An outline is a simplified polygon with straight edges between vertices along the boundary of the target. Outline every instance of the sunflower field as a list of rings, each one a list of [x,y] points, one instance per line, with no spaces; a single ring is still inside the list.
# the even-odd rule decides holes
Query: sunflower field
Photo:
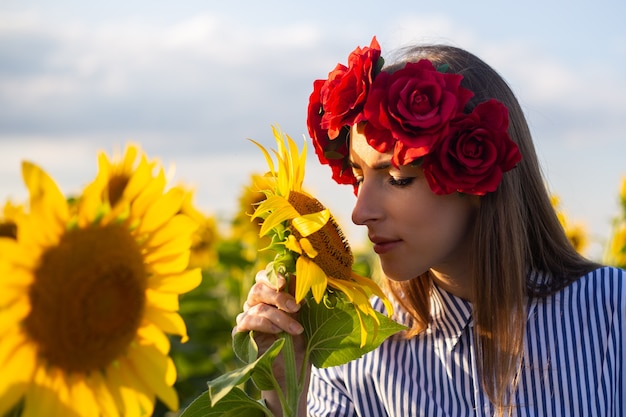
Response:
[[[219,218],[200,211],[194,204],[194,192],[181,184],[169,184],[158,160],[148,157],[138,145],[129,144],[121,155],[98,155],[98,175],[76,195],[66,195],[46,172],[31,161],[22,163],[22,176],[29,195],[27,201],[5,201],[0,218],[0,416],[93,416],[175,416],[207,388],[206,382],[241,365],[233,353],[231,332],[256,273],[274,259],[268,237],[260,237],[260,227],[251,217],[266,197],[259,189],[265,178],[259,173],[251,173],[249,181],[240,191],[237,211],[228,218]],[[615,218],[602,262],[626,268],[626,176],[618,193],[621,211]],[[569,219],[555,195],[552,201],[571,243],[583,254],[589,239],[583,226]],[[377,278],[377,262],[372,250],[354,253],[354,269],[362,276]],[[244,389],[255,391],[252,383]]]

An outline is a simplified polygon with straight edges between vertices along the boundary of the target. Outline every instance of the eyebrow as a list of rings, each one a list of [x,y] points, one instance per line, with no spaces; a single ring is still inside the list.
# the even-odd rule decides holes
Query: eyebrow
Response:
[[[384,161],[374,165],[372,168],[374,170],[385,170],[391,167],[392,166],[390,161]],[[351,160],[349,162],[350,167],[357,169],[361,169],[361,166],[355,162]]]

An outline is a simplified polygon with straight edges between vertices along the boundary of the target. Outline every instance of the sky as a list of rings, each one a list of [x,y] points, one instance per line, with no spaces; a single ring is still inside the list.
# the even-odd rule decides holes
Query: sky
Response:
[[[366,46],[375,35],[385,54],[406,45],[429,42],[447,43],[464,48],[483,58],[510,83],[526,114],[550,190],[560,197],[561,207],[573,222],[583,224],[591,237],[590,256],[600,257],[613,219],[618,213],[618,191],[626,170],[626,30],[623,24],[626,6],[623,1],[529,0],[523,2],[495,1],[327,1],[212,1],[110,0],[106,2],[23,0],[0,0],[0,197],[17,201],[27,196],[20,174],[21,160],[29,160],[44,168],[67,194],[79,191],[96,174],[98,152],[119,153],[129,141],[140,145],[150,157],[162,160],[173,180],[194,187],[196,204],[208,214],[229,220],[250,174],[265,171],[265,159],[247,137],[273,148],[271,125],[277,124],[300,144],[306,139],[306,106],[314,79],[323,78],[357,46]],[[333,184],[329,168],[318,165],[310,143],[305,185],[333,212],[355,247],[365,238],[365,231],[350,224],[350,213],[355,199],[350,188]]]

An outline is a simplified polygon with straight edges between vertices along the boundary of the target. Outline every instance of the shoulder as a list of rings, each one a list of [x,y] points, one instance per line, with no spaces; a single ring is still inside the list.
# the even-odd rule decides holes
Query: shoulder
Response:
[[[581,277],[555,293],[543,299],[536,301],[541,305],[559,305],[563,308],[579,314],[594,311],[626,317],[626,270],[614,267],[604,266],[591,271]]]
[[[623,299],[626,291],[626,270],[609,266],[605,266],[596,269],[586,274],[569,286],[574,290],[581,290],[585,289],[589,292],[593,293],[597,296],[619,299]]]

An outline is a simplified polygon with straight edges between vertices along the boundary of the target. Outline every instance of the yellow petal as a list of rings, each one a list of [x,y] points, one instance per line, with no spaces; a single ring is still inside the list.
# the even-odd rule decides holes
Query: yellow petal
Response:
[[[316,213],[307,214],[293,218],[291,223],[298,232],[304,237],[306,237],[320,230],[329,221],[330,215],[330,211],[327,209],[325,209]]]
[[[290,220],[300,215],[297,211],[285,198],[277,196],[271,196],[262,203],[257,209],[253,215],[254,217],[258,217],[256,213],[264,209],[271,210],[271,213],[265,219],[262,224],[259,234],[261,236],[265,236],[268,232],[279,224],[287,220]]]
[[[299,240],[299,242],[300,246],[304,252],[309,258],[313,259],[318,256],[318,252],[313,246],[309,239],[303,238]]]
[[[386,308],[388,316],[391,317],[393,314],[394,310],[393,306],[380,287],[372,280],[368,278],[359,275],[353,272],[351,276],[361,287],[368,287],[371,293],[379,297],[383,302]]]
[[[82,417],[100,417],[100,412],[99,407],[93,392],[87,384],[84,376],[79,374],[78,375],[74,374],[69,377],[68,387],[69,393],[68,404],[71,405],[73,411],[78,415]]]
[[[0,310],[0,335],[4,335],[8,330],[24,320],[30,312],[31,310],[30,300],[27,293],[22,293],[17,296],[12,303],[4,306]]]
[[[130,177],[128,183],[127,183],[123,193],[123,198],[128,201],[132,201],[138,197],[146,188],[152,179],[152,166],[148,162],[145,157],[142,157],[139,164]]]
[[[136,346],[129,350],[128,359],[137,377],[152,391],[157,395],[170,410],[175,411],[178,409],[179,405],[177,393],[172,386],[176,380],[176,370],[172,361],[169,357],[162,354],[153,346],[146,345],[144,346]]]
[[[159,275],[151,276],[148,281],[148,288],[163,292],[182,294],[190,291],[197,287],[202,282],[202,273],[200,268],[195,268],[179,274],[165,275]]]
[[[179,214],[173,217],[161,228],[153,234],[151,235],[147,244],[151,247],[158,247],[181,236],[191,236],[194,231],[198,229],[198,223],[193,220],[187,215]]]
[[[116,402],[118,409],[123,410],[120,414],[126,417],[142,417],[153,413],[146,413],[149,409],[153,408],[154,398],[136,379],[128,369],[128,363],[121,359],[107,367],[105,381],[109,390]]]
[[[181,342],[185,343],[188,339],[185,323],[179,314],[162,310],[151,306],[146,306],[144,318],[149,322],[155,325],[165,332],[171,334],[176,334],[181,336]]]
[[[178,294],[172,293],[166,293],[147,289],[145,292],[147,304],[167,311],[174,312],[179,310]]]
[[[7,306],[19,302],[20,298],[27,301],[28,288],[32,283],[34,278],[32,273],[21,268],[2,268],[0,275],[5,281],[0,283],[0,317],[2,314],[2,309]]]
[[[158,175],[152,179],[132,203],[131,210],[131,218],[143,218],[146,212],[159,197],[162,196],[166,183],[165,175],[161,169]]]
[[[2,369],[2,377],[0,381],[0,415],[3,415],[17,403],[19,399],[23,397],[32,378],[36,361],[36,352],[34,347],[30,342],[26,340],[21,332],[11,332],[9,333],[4,333],[0,345],[0,369]]]
[[[137,339],[138,343],[143,344],[153,344],[162,354],[167,355],[170,349],[170,340],[160,328],[155,325],[151,323],[144,322],[139,328],[137,332]]]
[[[268,166],[272,175],[275,176],[275,172],[273,161],[270,155],[264,147],[257,142],[251,139],[248,139],[253,143],[258,147],[259,147],[263,154],[266,160]]]
[[[123,358],[120,360],[121,364],[120,371],[122,378],[128,386],[132,387],[134,396],[140,407],[142,415],[147,417],[152,415],[154,410],[154,405],[156,401],[156,395],[138,376],[135,372],[130,362],[127,358]]]
[[[296,263],[296,285],[295,294],[296,302],[299,303],[306,295],[311,288],[315,300],[318,304],[321,302],[327,283],[327,277],[323,270],[315,263],[303,256],[300,256]]]
[[[154,263],[161,259],[168,259],[173,256],[177,256],[181,254],[189,251],[192,245],[192,235],[185,235],[181,234],[163,245],[156,247],[147,247],[145,256],[144,257],[144,262],[148,264]]]
[[[298,241],[295,237],[294,235],[289,235],[284,243],[286,248],[290,250],[299,254],[302,254],[302,249],[299,242]]]
[[[185,194],[183,190],[179,188],[173,188],[154,202],[147,210],[141,221],[138,232],[141,233],[155,231],[176,214],[180,209]]]
[[[64,380],[61,372],[56,368],[46,368],[45,365],[39,365],[35,371],[33,383],[29,387],[27,391],[25,405],[22,413],[22,417],[59,416],[72,416],[71,408],[68,406],[69,402],[69,392]]]
[[[32,253],[27,250],[24,245],[20,245],[18,241],[10,238],[0,238],[0,253],[4,259],[9,260],[14,265],[20,266],[27,270],[33,270],[37,264],[37,260]]]
[[[61,222],[65,223],[69,217],[69,210],[66,199],[52,178],[38,166],[28,161],[22,161],[22,173],[23,179],[30,193],[31,209],[43,206],[46,213],[49,213],[51,218]]]
[[[103,376],[99,371],[93,372],[87,382],[94,395],[99,407],[102,417],[121,417],[115,401],[107,386]]]
[[[168,275],[181,273],[186,270],[189,264],[190,251],[186,251],[177,253],[173,255],[164,258],[154,259],[147,265],[152,273],[156,275]]]

